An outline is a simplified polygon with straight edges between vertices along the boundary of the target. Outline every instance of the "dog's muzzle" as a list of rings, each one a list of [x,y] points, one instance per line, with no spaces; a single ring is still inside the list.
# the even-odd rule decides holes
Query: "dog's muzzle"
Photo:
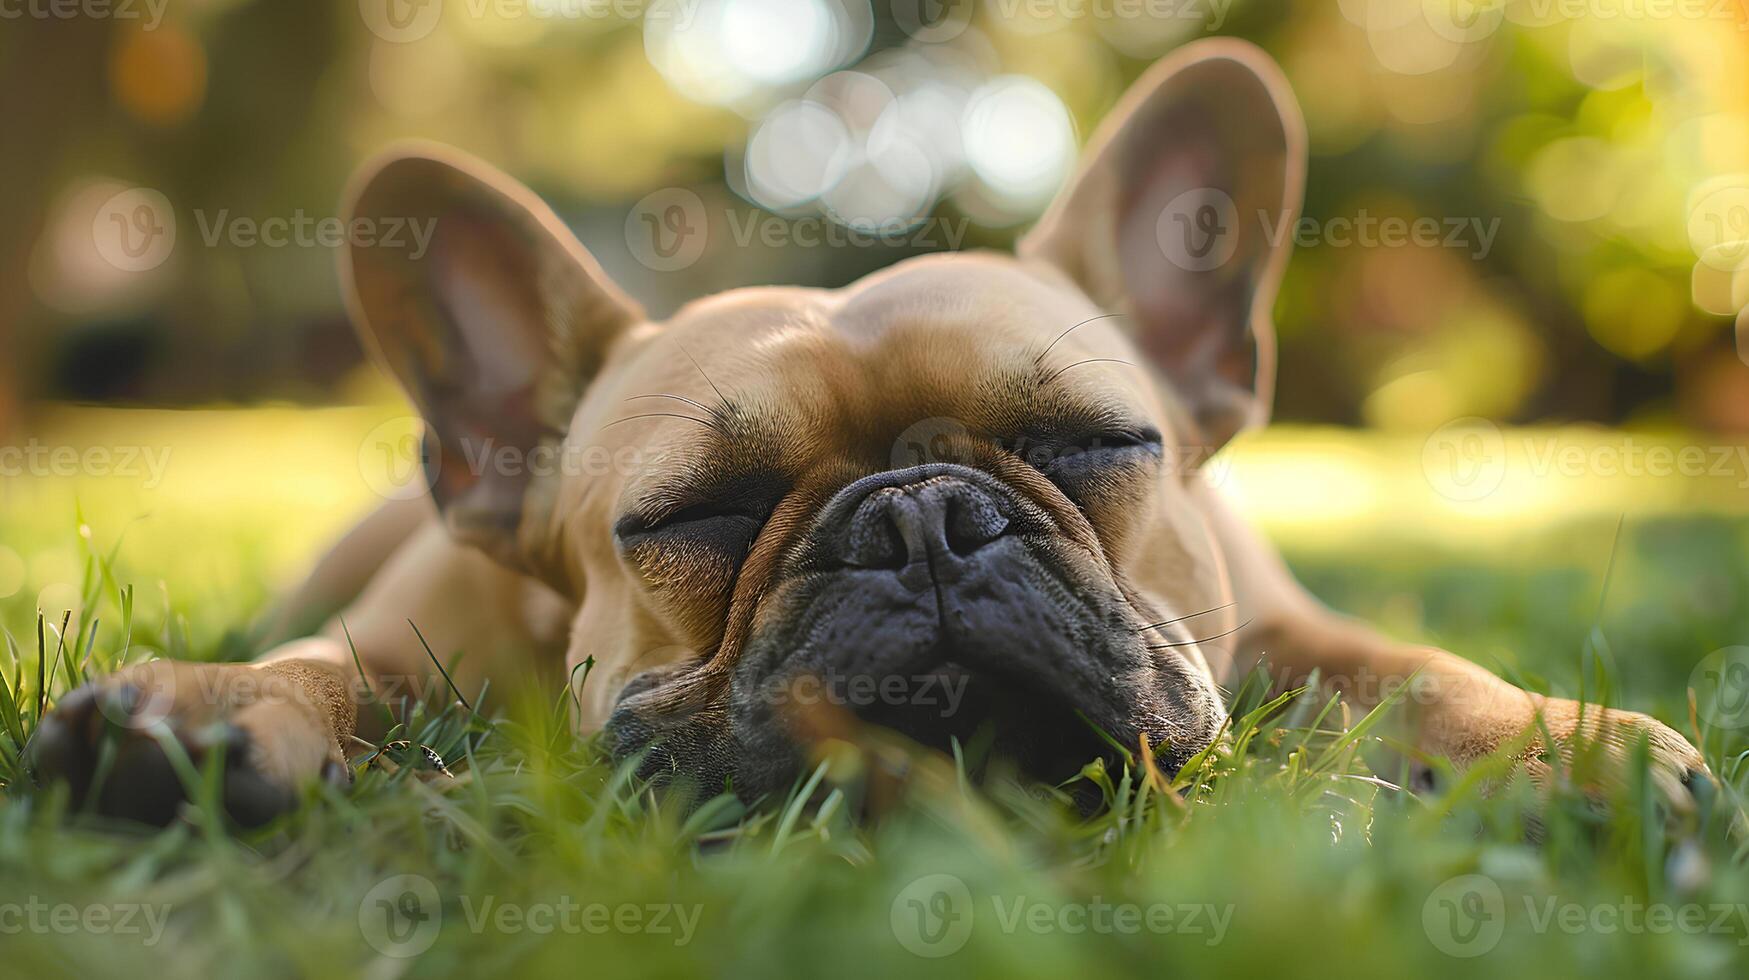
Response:
[[[837,491],[798,540],[766,595],[755,629],[735,661],[727,695],[704,696],[693,686],[683,725],[652,723],[649,711],[688,686],[685,673],[633,682],[615,715],[621,749],[648,746],[658,757],[655,772],[698,773],[707,782],[729,775],[743,796],[777,790],[797,769],[799,715],[843,711],[932,747],[988,745],[991,758],[1008,757],[1039,778],[1061,780],[1110,750],[1104,736],[1132,745],[1145,732],[1166,764],[1206,745],[1214,695],[1188,674],[1175,672],[1137,637],[1136,613],[1099,562],[1057,530],[1046,512],[989,473],[955,464],[930,464],[863,477]]]

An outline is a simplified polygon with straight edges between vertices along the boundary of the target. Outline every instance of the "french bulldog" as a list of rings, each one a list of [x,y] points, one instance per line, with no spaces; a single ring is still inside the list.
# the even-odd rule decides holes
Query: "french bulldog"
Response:
[[[424,419],[428,496],[383,506],[324,557],[292,606],[344,610],[318,631],[244,665],[148,662],[72,692],[42,724],[31,753],[39,771],[89,793],[101,733],[134,729],[92,806],[160,823],[175,815],[181,787],[147,730],[170,730],[194,760],[223,750],[231,812],[257,822],[294,805],[305,780],[347,780],[350,739],[378,717],[359,710],[359,690],[431,692],[432,651],[464,653],[452,672],[460,690],[528,673],[574,687],[582,723],[650,774],[757,799],[789,786],[800,759],[792,712],[810,690],[870,723],[937,747],[987,731],[991,752],[1042,778],[1059,778],[1115,744],[1140,748],[1169,773],[1215,742],[1225,722],[1224,689],[1260,664],[1277,690],[1317,681],[1363,711],[1399,693],[1417,780],[1444,758],[1460,770],[1500,750],[1538,780],[1583,742],[1620,767],[1644,738],[1659,788],[1679,802],[1706,765],[1686,739],[1653,717],[1530,694],[1450,652],[1396,641],[1319,605],[1220,496],[1204,464],[1238,433],[1268,418],[1275,367],[1270,314],[1292,237],[1306,166],[1305,126],[1282,72],[1256,47],[1226,39],[1189,44],[1151,67],[1102,123],[1077,174],[1012,254],[973,252],[913,257],[841,289],[754,287],[698,299],[657,323],[616,287],[552,211],[512,179],[447,147],[401,145],[363,167],[347,192],[347,217],[436,222],[425,253],[352,244],[340,260],[351,315],[373,357],[397,379]],[[1177,223],[1212,217],[1220,234],[1192,249]]]

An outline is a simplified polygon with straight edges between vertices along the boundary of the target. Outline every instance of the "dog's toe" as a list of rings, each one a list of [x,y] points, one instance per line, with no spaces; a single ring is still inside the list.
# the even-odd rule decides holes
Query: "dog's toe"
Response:
[[[227,815],[241,826],[259,826],[297,805],[294,789],[260,771],[258,750],[249,731],[221,718],[156,717],[145,693],[133,683],[116,681],[86,685],[68,694],[41,720],[26,749],[26,763],[40,786],[66,783],[75,810],[161,827],[177,819],[188,800],[190,777],[209,764],[222,766],[222,802]]]

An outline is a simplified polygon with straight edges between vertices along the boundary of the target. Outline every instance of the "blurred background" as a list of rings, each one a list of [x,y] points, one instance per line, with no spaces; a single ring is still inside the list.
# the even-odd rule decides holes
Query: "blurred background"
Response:
[[[279,401],[326,403],[379,397],[343,316],[331,245],[315,240],[352,168],[388,140],[416,135],[456,143],[527,181],[559,211],[612,273],[658,315],[703,292],[752,283],[842,284],[914,250],[1008,245],[1047,202],[1092,127],[1151,60],[1192,38],[1220,33],[1257,40],[1284,64],[1307,114],[1312,148],[1307,218],[1277,309],[1284,356],[1278,418],[1419,432],[1468,414],[1515,422],[1650,422],[1718,432],[1749,432],[1749,330],[1733,326],[1749,295],[1749,9],[1736,0],[813,0],[37,0],[0,17],[0,111],[9,151],[0,158],[0,439],[18,439],[45,401],[180,406]],[[651,254],[639,209],[660,219],[703,215],[709,234],[681,257]],[[1431,219],[1437,240],[1386,241],[1384,219]],[[295,230],[277,246],[232,233],[273,219]]]
[[[759,282],[838,286],[919,250],[1007,246],[1037,217],[1123,89],[1157,57],[1207,35],[1239,36],[1262,44],[1286,69],[1304,109],[1312,145],[1304,221],[1274,315],[1282,347],[1276,417],[1285,424],[1242,439],[1206,468],[1331,605],[1394,635],[1441,644],[1530,689],[1649,711],[1695,736],[1740,786],[1749,730],[1749,0],[0,0],[0,679],[59,693],[79,668],[151,657],[242,659],[313,555],[368,508],[418,491],[417,419],[367,363],[347,325],[331,227],[348,174],[384,144],[406,136],[470,150],[531,185],[574,229],[614,278],[659,316],[706,292]],[[637,964],[808,963],[896,973],[886,937],[903,875],[989,866],[971,885],[1047,897],[1079,891],[1098,863],[1128,881],[1145,856],[1103,835],[1098,862],[1049,840],[894,837],[866,864],[852,835],[829,851],[770,848],[773,872],[719,874],[534,752],[489,804],[483,780],[440,804],[427,793],[375,809],[315,808],[307,831],[261,846],[182,832],[142,851],[49,827],[26,837],[27,808],[0,801],[0,896],[133,894],[147,878],[179,908],[164,957],[122,944],[113,961],[175,975],[293,962],[305,976],[356,963],[361,918],[336,898],[371,876],[422,869],[506,896],[605,882],[654,895],[715,894],[735,946],[640,951]],[[1431,884],[1474,865],[1517,895],[1523,882],[1590,880],[1593,862],[1564,821],[1538,857],[1522,846],[1519,819],[1439,804],[1411,827],[1330,802],[1361,788],[1303,791],[1266,773],[1245,805],[1188,825],[1155,895],[1236,896],[1262,942],[1084,945],[984,932],[970,954],[941,965],[971,975],[1044,975],[1115,962],[1157,974],[1161,949],[1194,975],[1329,973],[1474,976],[1471,961],[1439,957],[1423,937]],[[1561,901],[1675,895],[1713,874],[1699,894],[1749,906],[1737,843],[1664,857],[1637,813],[1583,834],[1635,856],[1598,865],[1596,882],[1560,886]],[[1515,973],[1746,976],[1731,936],[1608,935],[1555,929]],[[498,813],[588,822],[531,824],[537,860],[506,863]],[[109,953],[88,934],[34,947],[58,966]],[[371,960],[373,976],[427,975],[445,960]],[[487,935],[498,963],[537,947]],[[1499,955],[1528,955],[1521,919]]]
[[[1481,562],[1504,603],[1589,607],[1627,519],[1627,565],[1683,598],[1646,619],[1682,628],[1749,614],[1749,299],[1749,9],[1742,0],[326,0],[0,0],[0,409],[0,611],[27,632],[37,610],[81,610],[94,555],[114,555],[203,646],[292,584],[327,539],[384,499],[417,492],[416,419],[363,357],[344,315],[335,269],[337,202],[352,169],[393,139],[424,136],[461,146],[531,184],[623,285],[659,317],[699,294],[759,282],[838,286],[919,250],[1009,246],[1048,203],[1093,128],[1133,79],[1162,54],[1199,37],[1228,34],[1257,41],[1284,65],[1308,119],[1312,155],[1305,213],[1275,315],[1282,347],[1276,428],[1219,457],[1210,472],[1327,598],[1414,635],[1513,617],[1471,610],[1429,621],[1426,606],[1469,593],[1443,578],[1456,563]],[[1740,637],[1723,628],[1666,642],[1696,655]],[[1557,601],[1513,576],[1566,575]],[[1465,650],[1523,648],[1504,639]]]

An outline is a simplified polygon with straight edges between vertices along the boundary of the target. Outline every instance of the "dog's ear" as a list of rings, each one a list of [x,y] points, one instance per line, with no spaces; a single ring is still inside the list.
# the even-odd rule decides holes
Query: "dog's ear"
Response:
[[[1123,314],[1140,349],[1170,379],[1200,431],[1194,436],[1213,449],[1244,427],[1267,419],[1274,381],[1274,340],[1270,310],[1293,235],[1302,194],[1306,152],[1303,120],[1284,76],[1266,53],[1243,41],[1219,39],[1188,44],[1150,68],[1109,114],[1089,144],[1082,169],[1017,248],[1020,256],[1054,263],[1105,309]]]
[[[561,439],[579,398],[617,337],[644,318],[641,310],[615,287],[557,216],[527,189],[489,166],[447,147],[423,143],[397,146],[359,169],[344,201],[348,235],[340,266],[352,318],[367,348],[404,388],[426,421],[424,459],[431,492],[452,535],[515,568],[528,567],[520,532],[536,524],[524,510],[540,506],[530,473],[531,451]]]

